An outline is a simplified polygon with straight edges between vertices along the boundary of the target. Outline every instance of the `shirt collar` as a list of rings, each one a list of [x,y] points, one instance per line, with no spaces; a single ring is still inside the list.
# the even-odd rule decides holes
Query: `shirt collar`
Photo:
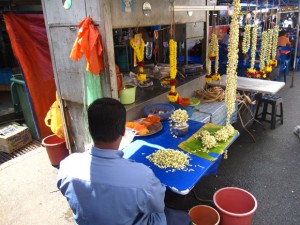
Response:
[[[89,155],[90,154],[93,156],[104,158],[122,158],[124,154],[124,152],[120,150],[108,149],[100,149],[93,146],[89,151]]]

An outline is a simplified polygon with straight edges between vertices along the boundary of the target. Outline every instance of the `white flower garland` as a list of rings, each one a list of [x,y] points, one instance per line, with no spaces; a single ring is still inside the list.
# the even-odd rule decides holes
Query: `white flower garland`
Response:
[[[219,63],[218,61],[219,51],[219,47],[217,35],[215,29],[212,34],[211,42],[212,46],[212,53],[216,55],[215,62],[215,74],[219,73],[218,72]]]
[[[210,75],[211,73],[211,61],[208,57],[207,62],[207,75]]]
[[[226,126],[230,124],[230,118],[232,114],[235,110],[236,92],[237,74],[237,70],[236,72],[238,61],[238,44],[239,30],[238,15],[240,11],[241,7],[240,4],[240,0],[233,0],[233,4],[234,10],[230,26],[231,30],[230,31],[229,39],[228,60],[227,68],[226,72],[227,74],[227,78],[225,94],[225,99],[227,110]]]
[[[247,53],[250,47],[250,41],[251,27],[248,23],[245,27],[245,29],[242,45],[242,51],[243,53]]]
[[[269,65],[270,59],[271,58],[272,46],[273,31],[272,29],[268,29],[267,33],[268,41],[267,39],[266,52],[265,59],[266,65]]]
[[[272,49],[271,57],[274,61],[275,60],[277,51],[278,37],[279,30],[279,26],[277,24],[275,27],[274,25],[273,34]]]
[[[253,71],[255,63],[256,52],[257,40],[257,36],[258,26],[256,25],[253,26],[252,35],[252,40],[251,55],[251,62],[250,67]]]
[[[264,71],[265,64],[266,54],[266,50],[268,45],[267,34],[268,36],[267,31],[263,31],[262,34],[262,40],[260,54],[260,61],[259,68],[260,66],[260,71]]]

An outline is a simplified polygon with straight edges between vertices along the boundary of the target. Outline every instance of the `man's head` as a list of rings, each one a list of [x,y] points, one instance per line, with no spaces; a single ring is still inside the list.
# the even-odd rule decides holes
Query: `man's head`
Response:
[[[282,30],[280,34],[278,35],[280,36],[284,36],[288,37],[289,35],[289,34],[286,30]]]
[[[94,142],[112,142],[116,141],[119,137],[124,135],[125,131],[126,113],[125,107],[118,101],[114,99],[110,98],[102,98],[96,100],[89,106],[88,111],[88,116],[89,130],[91,135]]]

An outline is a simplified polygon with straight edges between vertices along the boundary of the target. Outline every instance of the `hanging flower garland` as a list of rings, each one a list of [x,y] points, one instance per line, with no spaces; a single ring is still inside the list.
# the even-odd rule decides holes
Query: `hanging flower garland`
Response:
[[[146,79],[146,74],[144,72],[144,50],[145,44],[143,38],[140,38],[140,46],[137,45],[133,37],[131,40],[130,38],[130,44],[131,46],[134,50],[136,54],[137,58],[139,71],[137,75],[137,80],[141,83],[143,83]]]
[[[170,38],[169,45],[169,51],[170,69],[170,91],[167,96],[170,102],[177,102],[179,95],[176,91],[176,83],[177,65],[177,43],[175,40],[171,39]]]
[[[256,55],[257,38],[258,25],[254,25],[252,31],[252,39],[251,52],[251,56],[250,67],[247,71],[247,76],[251,78],[255,78],[256,76],[256,69],[254,68]]]
[[[225,101],[227,109],[226,127],[230,125],[230,118],[232,114],[235,110],[236,92],[237,74],[237,70],[236,72],[238,61],[238,44],[239,30],[238,15],[240,11],[241,7],[240,4],[240,0],[233,0],[233,5],[234,9],[230,26],[229,44],[228,53],[228,61],[226,73],[227,73],[227,77],[225,95]]]
[[[242,51],[243,53],[247,53],[250,47],[250,41],[251,27],[248,23],[245,27],[245,29],[242,45]]]
[[[259,68],[260,66],[260,71],[261,72],[257,73],[257,78],[266,78],[267,76],[264,71],[265,70],[265,66],[266,56],[268,45],[268,36],[267,31],[263,31],[262,34],[261,50],[260,53],[260,61]]]
[[[270,60],[272,49],[272,43],[273,31],[272,29],[268,29],[267,31],[267,35],[268,39],[266,46],[265,59],[265,64],[266,66],[264,67],[264,71],[266,74],[270,74],[272,71],[272,66],[268,65],[270,64]]]
[[[219,47],[218,40],[215,28],[213,28],[213,30],[210,43],[209,44],[209,50],[207,62],[207,74],[205,78],[207,83],[209,83],[213,80],[220,80],[221,78],[219,72],[218,74],[219,64]],[[211,68],[211,61],[215,61],[215,71],[212,75]]]
[[[270,66],[277,67],[277,60],[274,58],[276,58],[277,50],[278,39],[279,27],[278,25],[275,25],[273,29],[272,47],[271,55]]]

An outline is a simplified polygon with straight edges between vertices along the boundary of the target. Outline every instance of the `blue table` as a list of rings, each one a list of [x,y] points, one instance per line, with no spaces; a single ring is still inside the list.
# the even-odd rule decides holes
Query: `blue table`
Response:
[[[124,153],[124,158],[128,158],[137,162],[142,163],[151,168],[158,179],[170,189],[174,192],[179,194],[184,195],[188,194],[196,184],[203,176],[211,174],[216,174],[219,164],[222,158],[222,155],[211,153],[212,156],[218,159],[215,161],[210,161],[191,154],[190,155],[191,158],[190,161],[191,166],[188,166],[189,171],[184,171],[178,170],[174,172],[170,172],[169,169],[161,169],[156,166],[145,157],[160,149],[170,148],[173,149],[179,149],[178,146],[181,142],[186,140],[203,126],[205,124],[200,122],[189,120],[189,130],[187,134],[183,137],[174,138],[171,134],[169,129],[169,125],[168,121],[162,123],[164,128],[159,132],[155,134],[150,136],[140,137],[136,137],[132,143],[127,147],[123,149]],[[232,142],[223,150],[225,150],[232,144],[239,135],[239,132],[234,138]]]

